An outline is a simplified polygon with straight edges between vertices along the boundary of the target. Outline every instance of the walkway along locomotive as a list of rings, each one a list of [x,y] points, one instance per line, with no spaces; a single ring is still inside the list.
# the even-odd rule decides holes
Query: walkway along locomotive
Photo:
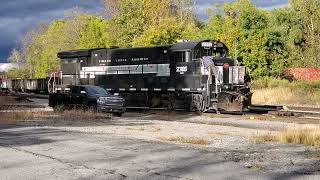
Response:
[[[224,43],[218,41],[208,40],[194,42],[188,41],[170,45],[148,47],[132,48],[105,48],[87,49],[59,52],[58,56],[61,60],[62,82],[65,84],[81,85],[88,84],[100,86],[111,92],[121,94],[126,100],[128,108],[156,108],[185,109],[191,111],[244,111],[251,103],[251,94],[250,89],[245,81],[245,68],[241,66],[236,66],[234,60],[228,57],[228,49]]]

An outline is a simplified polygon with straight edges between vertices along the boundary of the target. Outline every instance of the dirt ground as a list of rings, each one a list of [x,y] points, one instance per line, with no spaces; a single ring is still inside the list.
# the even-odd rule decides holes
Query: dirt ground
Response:
[[[27,152],[36,156],[47,157],[47,161],[59,158],[58,162],[72,161],[65,155],[63,160],[56,156],[57,146],[62,146],[55,143],[68,139],[68,144],[63,144],[66,149],[71,148],[66,152],[71,153],[74,143],[83,144],[84,151],[91,155],[85,156],[79,155],[75,161],[77,166],[90,167],[86,163],[82,164],[81,158],[88,158],[95,152],[94,147],[87,147],[86,142],[81,141],[82,135],[88,143],[98,138],[117,144],[124,141],[127,145],[119,147],[116,151],[104,148],[101,153],[111,152],[116,156],[118,151],[123,156],[133,156],[131,151],[143,153],[145,148],[150,149],[157,147],[163,149],[176,147],[178,151],[163,159],[159,165],[166,167],[166,162],[174,162],[184,158],[184,152],[188,154],[188,158],[192,159],[188,153],[202,154],[207,159],[223,161],[228,164],[222,166],[211,164],[209,168],[204,162],[192,162],[200,171],[189,173],[184,163],[176,163],[170,167],[170,173],[160,177],[160,179],[195,179],[210,179],[214,173],[221,179],[265,179],[320,178],[320,147],[274,142],[257,142],[255,137],[272,134],[288,126],[309,124],[319,126],[320,119],[307,119],[288,117],[278,117],[271,115],[259,115],[251,114],[242,116],[209,114],[200,114],[181,112],[163,112],[159,111],[137,112],[126,112],[123,117],[114,117],[107,115],[97,118],[91,119],[89,115],[82,119],[62,117],[59,113],[54,113],[47,108],[30,109],[35,116],[28,115],[28,119],[13,122],[7,121],[0,123],[0,150],[3,154],[0,159],[9,159],[6,163],[0,164],[0,180],[2,174],[6,174],[5,179],[20,179],[14,172],[27,167],[30,159],[26,159],[23,166],[17,169],[14,165],[21,162],[15,156],[23,156],[17,152]],[[109,163],[119,167],[116,171],[126,172],[124,178],[120,173],[103,176],[103,169],[99,169],[99,176],[83,173],[78,174],[78,178],[85,177],[92,179],[108,178],[112,179],[120,177],[126,179],[140,179],[141,177],[159,179],[159,176],[150,175],[148,171],[141,170],[137,176],[133,167],[127,167],[126,164],[137,160],[133,159],[128,161],[117,161],[108,159]],[[41,173],[30,179],[37,179],[61,177],[69,178],[69,174],[60,173],[55,171],[54,175]],[[147,160],[154,161],[160,157],[158,154],[148,150]],[[39,135],[50,142],[43,143],[37,139]],[[142,169],[148,169],[148,165],[139,163],[138,167]],[[33,166],[38,167],[38,161],[33,159]],[[95,146],[103,146],[100,142],[95,142]],[[53,167],[48,165],[47,170],[51,172]],[[137,145],[148,142],[146,147]],[[53,132],[61,132],[58,137]],[[14,128],[5,128],[13,124]],[[2,110],[0,113],[11,113]],[[206,168],[217,170],[210,171]],[[20,109],[12,112],[16,111],[21,113]],[[175,155],[180,158],[175,159]]]

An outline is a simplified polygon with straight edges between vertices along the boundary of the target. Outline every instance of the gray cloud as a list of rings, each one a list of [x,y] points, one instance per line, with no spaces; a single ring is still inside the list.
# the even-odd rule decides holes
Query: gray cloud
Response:
[[[101,0],[23,0],[25,1],[17,0],[1,0],[0,15],[0,63],[6,60],[11,49],[18,46],[20,40],[23,36],[30,28],[34,28],[42,22],[49,22],[52,20],[63,16],[67,10],[77,6],[86,10],[90,12],[97,12],[101,10]],[[194,0],[197,6],[196,12],[200,18],[205,19],[206,17],[205,10],[210,7],[215,3],[231,2],[235,0]],[[254,3],[259,7],[268,9],[286,4],[288,0],[253,0]]]
[[[7,58],[11,49],[18,46],[20,40],[23,36],[29,29],[37,26],[41,23],[46,23],[63,16],[67,10],[77,6],[89,12],[97,12],[101,10],[100,0],[34,0],[27,0],[23,1],[19,0],[1,0],[0,15],[0,62],[4,62]]]
[[[196,10],[197,14],[200,19],[207,19],[208,17],[207,13],[206,15],[206,11],[209,7],[210,8],[215,4],[220,4],[228,2],[234,2],[237,0],[194,0],[194,1],[196,4]],[[252,0],[253,3],[256,4],[257,7],[265,9],[272,9],[274,8],[283,6],[288,4],[288,0]]]

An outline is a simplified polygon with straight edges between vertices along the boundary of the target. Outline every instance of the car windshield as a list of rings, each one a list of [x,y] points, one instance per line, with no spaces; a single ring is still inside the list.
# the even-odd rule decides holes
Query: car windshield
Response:
[[[88,94],[93,95],[108,95],[108,92],[104,89],[100,87],[94,86],[87,86],[86,89]]]

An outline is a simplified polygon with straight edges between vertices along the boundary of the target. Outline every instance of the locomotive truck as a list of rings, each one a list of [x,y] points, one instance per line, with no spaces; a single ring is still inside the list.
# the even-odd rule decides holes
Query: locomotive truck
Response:
[[[247,82],[245,82],[245,67],[237,65],[234,59],[229,57],[229,51],[225,44],[221,42],[213,40],[205,40],[201,41],[187,41],[169,45],[147,47],[131,48],[120,48],[116,47],[106,48],[84,49],[59,52],[58,56],[61,60],[61,76],[63,84],[78,85],[96,85],[104,88],[110,92],[119,94],[125,98],[127,108],[153,108],[182,109],[190,111],[214,111],[243,112],[251,103],[251,92]]]

